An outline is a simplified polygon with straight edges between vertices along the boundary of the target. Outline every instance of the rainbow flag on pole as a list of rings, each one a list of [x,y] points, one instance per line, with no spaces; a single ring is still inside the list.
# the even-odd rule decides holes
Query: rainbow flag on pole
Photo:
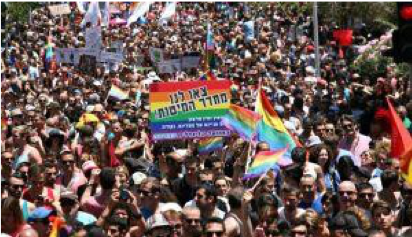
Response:
[[[245,180],[258,177],[266,173],[281,161],[283,156],[287,152],[288,148],[287,147],[282,149],[273,151],[264,151],[257,154],[254,159],[252,164],[244,175],[243,179]]]
[[[222,117],[222,121],[225,126],[232,131],[237,133],[243,138],[247,140],[251,141],[254,136],[256,128],[258,121],[262,118],[258,114],[254,112],[236,105],[231,104],[228,111],[226,115]]]
[[[118,87],[114,85],[113,84],[108,94],[108,97],[113,97],[120,100],[124,100],[128,98],[129,97],[127,93],[126,92],[122,90]]]
[[[273,108],[262,89],[260,89],[258,95],[255,108],[258,114],[262,116],[262,120],[258,124],[256,128],[256,132],[257,140],[267,142],[270,146],[271,150],[278,150],[287,147],[287,152],[285,152],[285,156],[290,157],[291,151],[298,145],[300,145],[296,139],[289,134],[282,121]]]
[[[199,141],[198,150],[199,154],[207,154],[209,153],[223,148],[223,138],[221,137],[213,137],[209,138],[206,138]]]
[[[412,144],[411,144],[405,153],[401,155],[400,160],[401,171],[402,175],[407,182],[412,185]]]

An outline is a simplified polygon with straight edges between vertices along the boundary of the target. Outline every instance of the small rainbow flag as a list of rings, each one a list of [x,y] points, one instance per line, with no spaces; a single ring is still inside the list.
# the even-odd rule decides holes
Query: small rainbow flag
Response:
[[[224,148],[223,147],[223,138],[221,137],[210,137],[212,138],[207,138],[200,140],[198,146],[198,150],[199,154],[204,155],[202,154],[207,154],[216,150]]]
[[[288,147],[288,151],[286,152],[285,156],[290,157],[292,151],[296,146],[300,146],[299,142],[290,134],[284,125],[282,120],[273,108],[270,102],[262,89],[260,89],[257,97],[256,104],[256,110],[259,115],[262,116],[262,120],[258,124],[256,128],[256,132],[257,140],[267,142],[270,146],[270,150],[278,150],[283,148]]]
[[[3,130],[7,129],[8,125],[7,118],[4,118],[4,116],[1,120],[1,130]]]
[[[258,177],[264,174],[270,170],[272,168],[279,162],[280,162],[284,154],[287,150],[287,148],[283,148],[283,149],[272,151],[265,151],[261,152],[256,155],[252,164],[244,175],[243,179],[245,180]]]
[[[108,97],[113,97],[120,100],[124,100],[128,98],[129,97],[127,93],[122,90],[118,87],[114,85],[113,84],[108,94]]]
[[[53,217],[51,218],[50,218],[53,223],[52,225],[52,229],[50,233],[49,237],[59,237],[60,231],[60,230],[65,223],[63,219],[59,217]]]
[[[412,145],[410,145],[408,149],[400,156],[400,166],[402,175],[407,182],[412,185]]]
[[[213,72],[209,70],[204,74],[200,77],[201,82],[202,81],[210,81],[217,80],[217,79]]]
[[[261,118],[258,114],[250,110],[232,104],[229,108],[228,113],[222,117],[222,122],[226,127],[234,132],[238,133],[241,137],[245,139],[250,140],[254,137],[256,126]]]
[[[209,23],[208,22],[207,31],[206,48],[207,52],[208,51],[214,50],[214,42],[212,29],[212,25]]]

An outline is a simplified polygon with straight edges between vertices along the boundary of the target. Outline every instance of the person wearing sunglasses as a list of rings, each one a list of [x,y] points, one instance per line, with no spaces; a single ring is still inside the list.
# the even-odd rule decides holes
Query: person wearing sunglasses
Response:
[[[343,115],[341,121],[341,126],[344,133],[343,138],[339,141],[338,148],[349,151],[354,155],[353,159],[356,166],[361,166],[361,154],[365,151],[370,149],[369,145],[372,140],[369,136],[364,135],[359,132],[354,117],[347,115]]]
[[[356,202],[358,197],[358,193],[355,184],[351,181],[344,181],[342,182],[341,182],[338,189],[338,193],[339,211],[343,212],[351,208],[356,206]]]
[[[182,236],[191,237],[200,237],[202,233],[202,227],[200,222],[201,220],[200,209],[196,207],[184,207],[182,212],[183,214],[183,231],[184,235]]]
[[[45,187],[45,178],[46,180],[44,169],[43,167],[36,165],[32,165],[29,169],[29,179],[30,187],[23,192],[23,199],[33,203],[37,206],[47,205],[51,207],[52,203],[56,200],[55,199],[56,194],[52,188]]]
[[[203,237],[227,237],[225,227],[223,220],[217,217],[213,217],[208,219],[207,219],[206,223],[204,227]]]
[[[17,172],[12,175],[8,181],[8,194],[13,197],[19,199],[20,208],[22,211],[23,217],[26,221],[29,215],[36,207],[33,203],[27,201],[22,198],[23,191],[24,191],[26,187],[23,175]]]
[[[62,174],[60,178],[61,185],[65,188],[70,190],[74,192],[77,192],[78,187],[86,183],[88,181],[87,180],[84,175],[81,171],[76,165],[75,159],[74,156],[69,149],[64,149],[60,154],[61,174]]]
[[[365,182],[357,184],[357,188],[358,194],[357,205],[365,210],[365,212],[369,212],[370,211],[375,197],[375,193],[373,187],[370,183],[366,182]]]

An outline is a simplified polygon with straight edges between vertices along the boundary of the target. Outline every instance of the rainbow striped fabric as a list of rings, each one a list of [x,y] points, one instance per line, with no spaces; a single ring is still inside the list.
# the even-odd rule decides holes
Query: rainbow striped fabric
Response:
[[[3,118],[5,117],[1,118],[1,130],[3,130],[7,129],[8,125],[8,121],[7,118]]]
[[[113,84],[108,94],[108,97],[113,97],[120,100],[124,100],[128,98],[129,97],[127,93],[122,90],[118,87],[114,85]]]
[[[400,166],[402,175],[408,183],[412,185],[412,144],[411,144],[404,154],[403,153],[400,157]]]
[[[212,29],[212,25],[209,23],[208,22],[207,31],[207,36],[206,49],[207,51],[214,50],[214,42]]]
[[[257,154],[254,159],[252,164],[244,175],[243,179],[245,180],[258,177],[264,174],[274,167],[278,162],[282,160],[282,158],[286,152],[287,152],[288,148],[283,148],[283,149],[271,151],[264,151]]]
[[[231,104],[229,108],[228,112],[222,119],[223,124],[229,129],[234,132],[238,133],[241,137],[247,140],[251,141],[254,136],[256,128],[258,121],[262,118],[258,114],[254,112],[236,105]]]
[[[50,233],[49,237],[59,237],[60,235],[60,230],[65,223],[63,219],[59,217],[53,217],[52,229]]]
[[[276,150],[288,147],[288,149],[284,156],[290,157],[291,151],[299,144],[289,133],[285,127],[281,119],[275,111],[264,93],[262,89],[260,89],[255,108],[258,114],[262,116],[262,120],[258,124],[256,128],[256,140],[261,141],[267,142],[270,146],[270,150]]]
[[[207,138],[200,140],[198,146],[198,150],[199,154],[204,155],[202,154],[207,154],[209,153],[223,148],[223,138],[221,137],[210,137],[212,138]]]

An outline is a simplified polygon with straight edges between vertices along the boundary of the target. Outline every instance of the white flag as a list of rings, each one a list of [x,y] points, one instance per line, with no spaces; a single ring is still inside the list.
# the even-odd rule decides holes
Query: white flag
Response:
[[[101,20],[101,14],[99,4],[99,2],[91,2],[89,6],[89,8],[84,17],[82,22],[80,26],[82,27],[87,23],[89,22],[93,25],[91,26],[96,26],[99,24],[99,20]]]
[[[101,25],[104,26],[109,26],[110,22],[110,15],[109,2],[105,2],[104,8],[102,12],[103,16],[102,14],[102,20]]]
[[[163,12],[160,18],[160,22],[169,20],[176,12],[176,8],[177,2],[170,2],[172,3],[168,3]]]
[[[144,16],[150,9],[150,6],[152,2],[141,2],[143,3],[139,3],[139,4],[135,9],[133,13],[129,18],[127,22],[127,26],[128,26],[132,23],[137,21],[140,17]]]
[[[85,2],[76,2],[77,6],[77,7],[82,15],[83,14],[86,12],[85,7]]]

